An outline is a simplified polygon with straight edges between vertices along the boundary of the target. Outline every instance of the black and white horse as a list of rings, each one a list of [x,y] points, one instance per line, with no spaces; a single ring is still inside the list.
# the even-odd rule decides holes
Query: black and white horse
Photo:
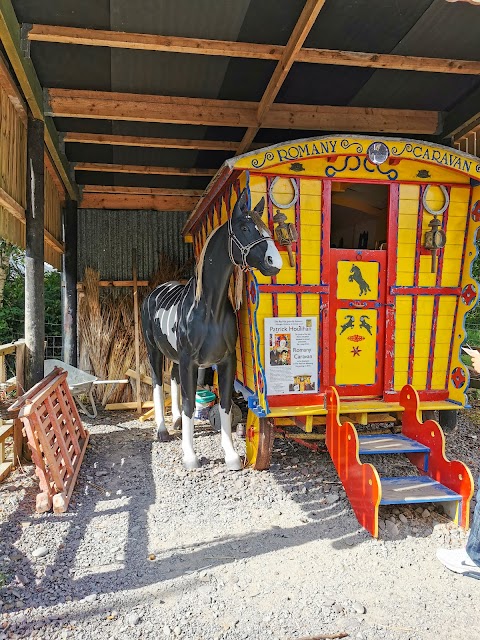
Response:
[[[235,312],[228,297],[229,282],[235,266],[245,270],[257,267],[263,275],[272,276],[278,273],[282,265],[282,260],[268,229],[261,219],[264,206],[263,198],[252,211],[248,211],[247,194],[245,189],[241,194],[228,221],[215,229],[207,239],[198,262],[195,275],[185,286],[174,281],[161,285],[149,294],[142,306],[142,326],[152,370],[155,414],[158,438],[162,441],[169,440],[169,435],[165,426],[162,370],[165,357],[173,361],[171,391],[173,421],[178,427],[181,419],[183,459],[185,467],[189,469],[198,468],[199,462],[193,447],[193,428],[198,369],[217,365],[220,401],[221,439],[227,467],[233,471],[242,467],[240,458],[234,449],[231,434],[231,411],[233,386],[236,364],[237,325]],[[180,414],[178,384],[181,388],[182,410]]]

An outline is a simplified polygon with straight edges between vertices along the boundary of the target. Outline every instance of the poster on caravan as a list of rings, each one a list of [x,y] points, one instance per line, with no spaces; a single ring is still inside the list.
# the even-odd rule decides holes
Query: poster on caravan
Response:
[[[265,318],[265,367],[267,382],[267,395],[274,395],[308,393],[314,393],[318,391],[318,352],[317,317],[294,317],[292,318]]]

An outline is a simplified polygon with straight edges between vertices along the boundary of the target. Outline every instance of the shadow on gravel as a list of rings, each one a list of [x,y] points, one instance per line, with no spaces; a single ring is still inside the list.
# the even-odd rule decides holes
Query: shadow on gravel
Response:
[[[44,521],[51,526],[58,524],[64,526],[63,545],[55,545],[57,555],[52,562],[48,556],[47,572],[43,563],[32,564],[21,554],[21,570],[26,585],[19,585],[11,611],[23,610],[22,591],[28,592],[25,599],[35,607],[50,607],[70,599],[75,602],[86,598],[92,600],[88,612],[79,612],[78,618],[102,611],[101,602],[95,604],[96,594],[122,592],[122,600],[137,604],[135,590],[151,585],[150,597],[155,598],[154,586],[181,577],[191,576],[192,580],[181,588],[197,588],[199,572],[240,560],[300,546],[319,539],[329,540],[335,549],[347,548],[370,540],[370,535],[361,529],[352,512],[340,498],[341,485],[327,453],[315,454],[285,442],[276,443],[271,473],[288,496],[299,504],[305,513],[304,522],[288,527],[274,526],[242,536],[227,536],[187,547],[164,549],[149,558],[149,554],[154,545],[149,539],[149,508],[155,504],[161,508],[163,487],[155,483],[152,471],[153,439],[151,429],[130,427],[93,435],[74,495],[75,499],[68,513],[60,517],[49,514],[33,518],[34,494],[29,490],[8,525],[8,537],[0,527],[0,540],[11,540],[7,555],[20,554],[14,544],[22,535],[21,521],[28,521],[37,526]],[[201,439],[217,435],[204,430],[198,437],[197,451],[202,452]],[[34,629],[41,616],[39,612],[30,614]],[[112,542],[113,524],[118,539]],[[266,506],[263,502],[258,504],[259,510]]]

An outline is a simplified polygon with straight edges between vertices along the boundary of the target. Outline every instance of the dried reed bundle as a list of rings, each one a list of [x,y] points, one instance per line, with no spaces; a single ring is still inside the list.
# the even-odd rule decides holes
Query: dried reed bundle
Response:
[[[181,280],[190,277],[191,273],[193,270],[193,259],[189,260],[179,267],[170,257],[163,253],[159,253],[158,266],[156,272],[151,277],[148,284],[148,291],[152,290],[159,285],[174,280]]]
[[[80,346],[81,360],[85,367],[88,358],[91,371],[100,379],[123,379],[128,369],[135,369],[133,298],[130,292],[125,295],[116,290],[99,288],[100,274],[92,268],[86,268],[84,279],[84,294],[80,300],[79,309]],[[192,271],[191,261],[179,268],[166,254],[160,254],[158,269],[151,278],[148,287],[139,289],[138,293],[140,305],[150,290],[164,282],[181,279]],[[120,384],[113,388],[109,385],[96,386],[97,397],[101,404],[133,401],[136,396],[136,382],[132,379],[130,385]],[[140,374],[151,376],[151,371],[143,336],[140,329]],[[142,382],[141,387],[141,402],[152,399],[152,387]]]

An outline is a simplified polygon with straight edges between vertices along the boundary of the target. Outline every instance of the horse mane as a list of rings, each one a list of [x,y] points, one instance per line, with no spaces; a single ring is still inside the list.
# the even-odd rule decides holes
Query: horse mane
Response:
[[[196,279],[195,302],[199,303],[198,302],[202,294],[203,286],[203,272],[205,256],[209,243],[213,236],[220,227],[221,226],[217,226],[207,238],[200,254],[198,262],[196,268]]]
[[[270,230],[259,214],[258,214],[253,210],[247,215],[250,215],[253,220],[255,224],[259,230],[267,232],[271,238],[271,234]]]

